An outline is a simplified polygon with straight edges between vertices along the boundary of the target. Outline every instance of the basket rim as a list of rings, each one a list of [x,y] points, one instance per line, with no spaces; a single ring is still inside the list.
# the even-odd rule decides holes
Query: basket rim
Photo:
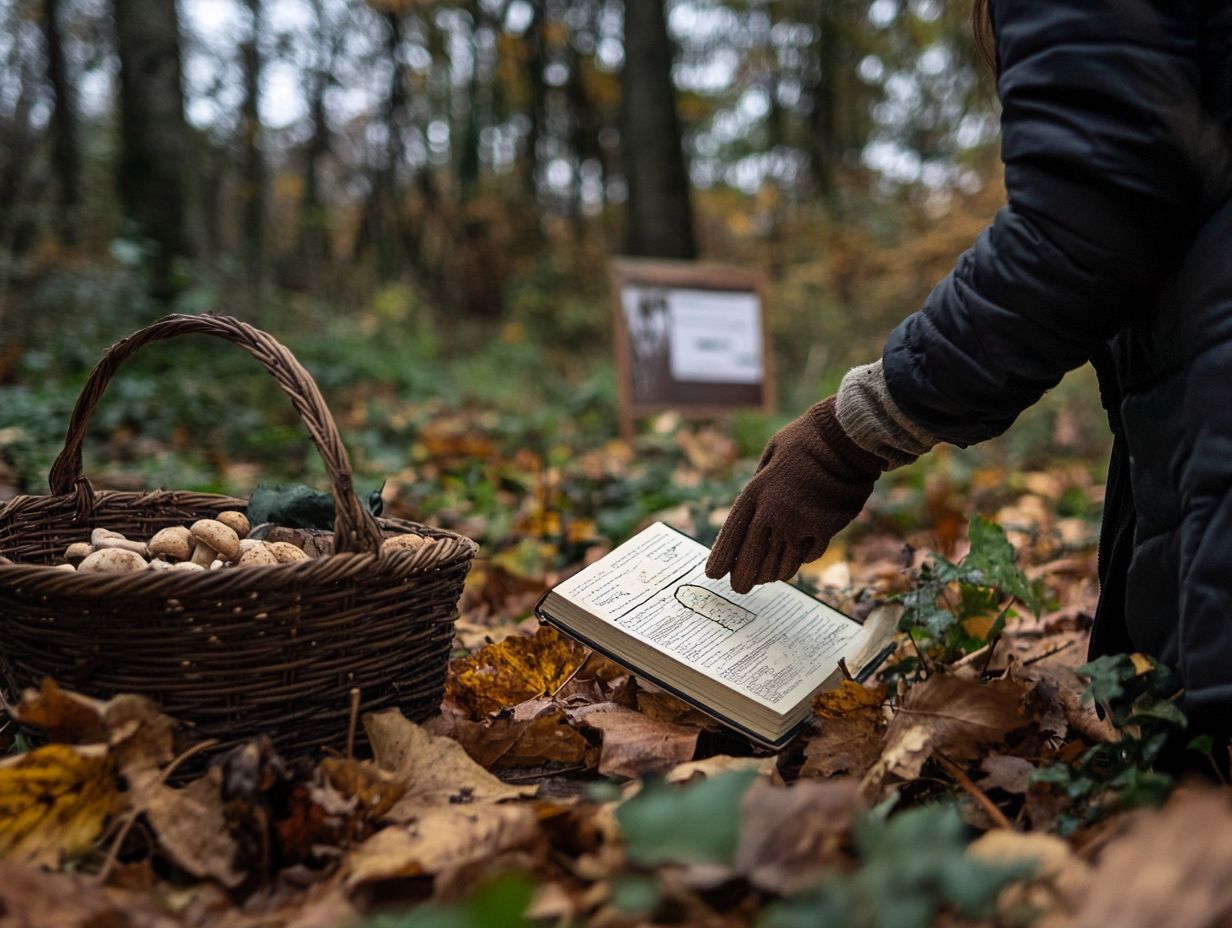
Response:
[[[70,574],[51,565],[17,563],[0,564],[0,587],[24,595],[60,596],[76,599],[87,597],[108,599],[195,598],[217,594],[230,596],[279,591],[295,586],[307,592],[317,586],[380,572],[411,577],[423,575],[473,559],[480,549],[475,541],[456,532],[395,518],[376,518],[379,527],[394,530],[422,527],[430,530],[437,544],[413,550],[389,550],[378,553],[336,552],[299,562],[273,565],[248,565],[204,572],[168,571],[136,571],[128,573]],[[102,491],[95,494],[98,504],[137,502],[154,509],[161,503],[192,501],[211,509],[215,503],[245,509],[249,500],[222,494],[198,493],[194,491],[158,490],[154,491]],[[77,501],[75,494],[24,495],[15,497],[0,508],[0,524],[13,512],[64,504],[66,509]]]

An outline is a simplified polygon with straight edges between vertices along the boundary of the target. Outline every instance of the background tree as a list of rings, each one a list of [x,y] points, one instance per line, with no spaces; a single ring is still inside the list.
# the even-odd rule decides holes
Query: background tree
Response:
[[[171,271],[175,258],[197,256],[203,251],[200,206],[196,199],[195,158],[184,114],[180,33],[177,4],[161,0],[112,0],[119,75],[121,145],[118,163],[118,188],[125,213],[141,234],[151,240],[157,250],[152,269],[154,292],[167,297],[177,289]]]
[[[626,251],[631,255],[684,259],[697,257],[689,182],[685,165],[672,73],[672,50],[668,34],[663,0],[625,0],[624,65],[622,76],[622,156],[628,184],[628,223]]]

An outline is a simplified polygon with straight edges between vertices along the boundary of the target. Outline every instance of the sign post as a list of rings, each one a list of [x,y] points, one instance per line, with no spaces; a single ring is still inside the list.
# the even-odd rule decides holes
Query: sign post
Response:
[[[614,329],[620,397],[620,435],[627,442],[633,441],[635,417],[668,409],[712,416],[744,408],[774,409],[775,399],[761,277],[744,269],[720,265],[622,258],[612,262]]]

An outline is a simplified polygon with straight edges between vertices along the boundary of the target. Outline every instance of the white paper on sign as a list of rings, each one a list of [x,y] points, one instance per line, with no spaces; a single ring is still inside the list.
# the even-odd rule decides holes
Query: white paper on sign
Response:
[[[668,300],[670,324],[670,363],[673,380],[680,381],[745,384],[760,384],[764,379],[759,298],[756,293],[690,289],[671,290]]]

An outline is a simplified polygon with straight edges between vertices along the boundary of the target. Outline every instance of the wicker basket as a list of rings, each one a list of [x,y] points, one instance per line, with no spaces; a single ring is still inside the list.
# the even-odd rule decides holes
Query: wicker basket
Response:
[[[359,689],[364,711],[396,706],[414,720],[435,711],[442,696],[458,600],[477,545],[466,537],[399,520],[372,518],[353,492],[350,465],[335,424],[313,380],[286,348],[267,334],[231,317],[172,315],[112,345],[92,373],[72,413],[63,449],[50,472],[51,496],[19,496],[0,508],[0,553],[16,563],[0,566],[0,681],[10,696],[50,675],[66,687],[104,698],[121,692],[142,693],[189,727],[194,739],[217,738],[220,750],[258,734],[267,733],[285,754],[297,755],[345,743],[351,688]],[[118,367],[145,343],[193,333],[218,336],[249,351],[281,385],[308,429],[331,479],[336,511],[335,532],[313,533],[313,546],[327,553],[302,563],[196,572],[149,571],[127,574],[69,574],[46,565],[62,562],[65,548],[99,526],[143,539],[160,529],[247,506],[243,499],[189,492],[96,492],[82,473],[82,444],[92,410]],[[433,537],[434,543],[414,551],[380,551],[382,536],[410,531]]]

